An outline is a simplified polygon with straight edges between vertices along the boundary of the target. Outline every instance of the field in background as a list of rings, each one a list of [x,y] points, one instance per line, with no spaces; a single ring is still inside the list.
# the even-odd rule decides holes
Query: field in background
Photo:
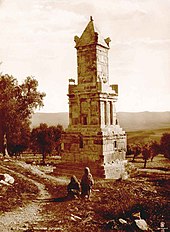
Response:
[[[155,170],[165,171],[166,173],[166,171],[170,172],[170,160],[169,160],[162,155],[161,154],[155,157],[154,158],[152,162],[150,158],[147,162],[146,169]],[[133,163],[134,166],[140,169],[143,169],[144,165],[144,161],[141,154],[140,155],[136,157],[134,162]],[[129,162],[132,162],[133,156],[133,155],[126,157]]]
[[[164,133],[170,133],[170,128],[160,128],[162,129],[146,130],[137,131],[127,132],[127,136],[128,140],[127,140],[129,145],[132,144],[136,144],[141,143],[139,144],[144,144],[150,141],[154,140],[158,142],[160,142],[160,139]]]

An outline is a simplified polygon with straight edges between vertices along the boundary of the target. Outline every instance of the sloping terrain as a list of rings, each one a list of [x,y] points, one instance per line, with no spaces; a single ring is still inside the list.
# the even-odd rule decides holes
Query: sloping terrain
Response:
[[[66,187],[69,181],[68,176],[61,176],[58,172],[57,176],[48,175],[39,170],[38,167],[15,160],[9,160],[8,162],[0,161],[0,172],[9,171],[11,175],[15,175],[16,180],[15,185],[10,190],[13,197],[16,201],[16,206],[11,205],[11,210],[0,215],[0,220],[1,232],[14,231],[18,232],[23,231],[31,232],[36,231],[91,231],[134,231],[132,225],[130,224],[130,230],[119,224],[118,219],[122,218],[128,221],[129,223],[132,222],[132,213],[140,211],[142,218],[144,218],[150,227],[156,231],[162,219],[166,222],[166,226],[170,226],[168,195],[169,197],[169,179],[165,176],[155,175],[148,177],[137,176],[124,181],[118,181],[99,179],[94,176],[95,182],[90,201],[86,201],[81,199],[69,200],[65,199],[66,193]],[[24,180],[30,187],[33,183],[39,190],[39,195],[35,194],[30,200],[30,193],[19,184]],[[20,188],[22,188],[22,195],[26,194],[24,198],[20,201],[24,200],[24,204],[18,204],[17,201],[18,196],[17,191],[21,191]],[[4,204],[4,200],[5,195],[2,195],[1,200],[1,205]],[[11,199],[5,198],[6,202],[5,203],[10,202]],[[77,173],[78,178],[80,178],[82,173]],[[30,212],[32,212],[32,216],[30,216]],[[21,208],[16,208],[17,205]]]
[[[146,130],[150,130],[164,128],[170,128],[170,112],[149,112],[145,111],[147,112],[118,112],[118,118],[120,122],[121,127],[122,127],[127,131],[133,131]]]
[[[135,113],[129,112],[118,112],[117,115],[120,124],[122,128],[126,131],[149,130],[154,129],[166,128],[170,128],[170,112],[139,112]],[[62,124],[65,129],[68,125],[69,121],[69,117],[67,112],[63,112],[65,113],[35,113],[32,118],[32,127],[40,126],[38,125],[41,123],[45,123],[50,126],[53,125]]]
[[[50,126],[57,126],[57,124],[61,124],[65,128],[67,127],[69,122],[69,118],[67,117],[69,117],[67,112],[62,112],[60,113],[35,113],[32,117],[32,127],[36,127],[39,126],[40,123],[45,123]]]
[[[128,145],[132,144],[144,144],[148,142],[153,140],[154,141],[160,142],[160,139],[164,133],[170,133],[170,128],[164,128],[160,129],[156,129],[150,130],[152,129],[146,130],[135,131],[127,132]]]

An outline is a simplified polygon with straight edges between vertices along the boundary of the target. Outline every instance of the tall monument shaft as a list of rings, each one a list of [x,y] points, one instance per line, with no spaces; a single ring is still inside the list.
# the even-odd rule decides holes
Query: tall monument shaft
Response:
[[[112,178],[111,164],[116,160],[125,160],[126,144],[126,136],[124,131],[119,127],[116,115],[115,102],[117,101],[118,93],[118,85],[109,85],[108,55],[110,38],[104,39],[102,38],[95,28],[92,17],[81,37],[75,36],[75,40],[77,52],[77,66],[78,80],[76,85],[71,78],[69,85],[68,95],[69,99],[69,125],[62,137],[63,147],[63,159],[69,162],[76,162],[95,167],[99,175],[103,176],[107,178]]]

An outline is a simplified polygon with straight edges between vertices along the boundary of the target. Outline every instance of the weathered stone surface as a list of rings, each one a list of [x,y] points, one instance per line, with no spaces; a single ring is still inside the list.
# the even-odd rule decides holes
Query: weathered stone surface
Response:
[[[108,52],[110,39],[102,40],[95,28],[92,18],[80,38],[76,36],[75,38],[77,53],[77,59],[78,81],[76,85],[73,79],[71,79],[68,90],[69,104],[69,125],[62,137],[63,149],[64,147],[62,156],[63,160],[71,162],[83,163],[86,165],[92,163],[96,164],[102,177],[111,178],[117,177],[115,160],[125,160],[126,144],[126,134],[118,124],[116,116],[115,102],[117,101],[118,91],[118,85],[109,85],[108,58]]]

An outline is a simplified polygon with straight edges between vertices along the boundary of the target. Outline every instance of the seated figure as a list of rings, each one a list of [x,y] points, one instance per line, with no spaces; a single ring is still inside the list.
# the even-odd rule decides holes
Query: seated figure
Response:
[[[68,192],[67,196],[70,198],[78,198],[80,195],[80,184],[76,177],[76,176],[73,175],[71,178],[70,182],[67,187],[67,192]]]

